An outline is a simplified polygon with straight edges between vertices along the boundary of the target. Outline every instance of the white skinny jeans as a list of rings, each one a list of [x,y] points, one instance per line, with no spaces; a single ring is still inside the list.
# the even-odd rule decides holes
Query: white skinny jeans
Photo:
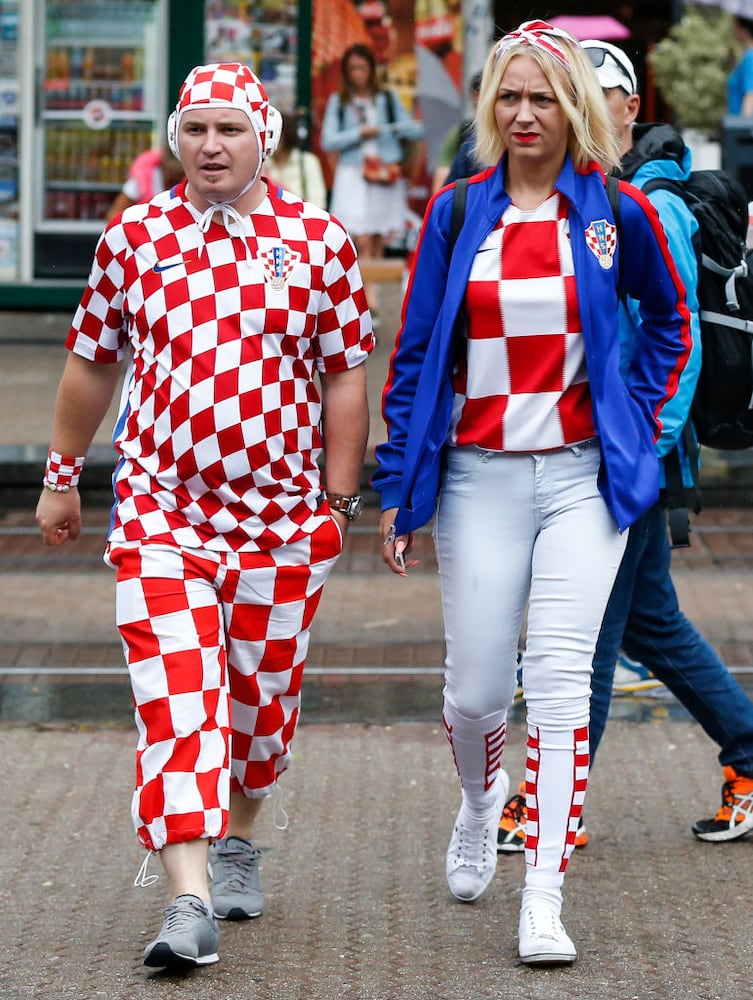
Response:
[[[539,823],[528,828],[526,884],[559,890],[585,795],[591,664],[600,626],[628,535],[620,534],[596,485],[600,462],[598,441],[550,452],[518,454],[487,452],[474,448],[448,448],[434,532],[441,581],[446,645],[444,701],[445,720],[468,808],[481,815],[489,801],[500,753],[489,754],[515,695],[519,635],[528,602],[527,640],[521,668],[528,720],[527,802]]]

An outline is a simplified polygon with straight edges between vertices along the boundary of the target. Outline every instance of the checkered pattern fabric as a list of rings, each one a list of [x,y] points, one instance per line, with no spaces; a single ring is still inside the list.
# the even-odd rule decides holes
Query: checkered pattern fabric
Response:
[[[538,727],[529,725],[528,730],[526,767],[525,775],[527,816],[526,831],[526,864],[544,869],[553,861],[559,874],[564,873],[575,844],[575,839],[583,808],[588,781],[590,760],[588,726],[579,727],[573,730],[569,746],[551,746]],[[555,793],[560,799],[565,798],[563,809],[567,811],[567,823],[564,840],[558,835],[558,830],[543,829],[540,807],[540,772],[543,768],[544,754],[548,757],[547,765],[550,770],[548,793],[553,798]],[[550,800],[543,816],[559,812],[559,803]],[[553,781],[550,774],[555,768],[556,773]]]
[[[594,436],[591,403],[569,235],[566,200],[555,194],[534,211],[524,213],[511,204],[499,224],[479,247],[472,267],[466,297],[468,324],[467,355],[461,362],[455,378],[456,406],[450,441],[458,445],[476,445],[485,449],[518,452],[541,451],[562,447]]]
[[[100,364],[132,358],[114,438],[121,457],[115,474],[116,506],[110,541],[147,541],[218,550],[267,550],[307,535],[318,507],[321,403],[314,372],[337,372],[362,364],[374,346],[373,332],[354,246],[340,223],[323,211],[285,192],[272,191],[252,215],[227,229],[217,214],[203,234],[197,224],[200,213],[186,200],[184,184],[126,212],[103,232],[89,281],[66,342],[72,351]],[[283,261],[270,270],[269,254]]]
[[[266,133],[268,102],[267,94],[259,80],[246,65],[238,63],[220,63],[195,67],[188,75],[181,88],[175,111],[174,125],[175,133],[179,131],[181,116],[187,110],[208,107],[230,107],[243,112],[248,116],[258,136]]]
[[[138,732],[137,777],[131,811],[139,840],[149,849],[158,850],[167,843],[225,835],[231,791],[255,797],[266,794],[289,764],[291,743],[298,720],[303,669],[309,643],[309,629],[327,577],[341,549],[341,536],[333,520],[326,516],[312,535],[274,553],[219,553],[192,551],[157,545],[109,547],[107,558],[117,571],[116,616],[130,674]]]
[[[68,487],[74,487],[78,485],[85,460],[85,456],[64,456],[50,449],[47,458],[44,479],[45,484],[61,488]]]

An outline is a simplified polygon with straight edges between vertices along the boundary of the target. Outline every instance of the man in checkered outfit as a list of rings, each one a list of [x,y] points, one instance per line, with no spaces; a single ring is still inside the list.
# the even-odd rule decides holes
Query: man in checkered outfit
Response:
[[[79,537],[81,520],[77,485],[88,446],[109,405],[125,360],[127,364],[115,441],[120,458],[113,478],[116,497],[105,559],[117,571],[116,616],[131,679],[138,732],[137,778],[131,811],[139,840],[149,851],[159,851],[173,897],[158,937],[147,946],[144,961],[152,967],[186,968],[218,961],[217,918],[244,919],[261,915],[263,903],[251,830],[260,805],[289,763],[311,623],[326,579],[341,550],[345,529],[361,508],[357,492],[368,432],[365,360],[374,346],[373,333],[354,247],[343,227],[332,216],[261,179],[261,163],[274,149],[279,118],[256,77],[241,64],[216,64],[191,70],[167,128],[170,145],[184,166],[186,181],[113,219],[99,240],[91,275],[67,340],[70,355],[59,387],[49,456],[37,516],[46,545]],[[316,461],[325,446],[326,488]]]

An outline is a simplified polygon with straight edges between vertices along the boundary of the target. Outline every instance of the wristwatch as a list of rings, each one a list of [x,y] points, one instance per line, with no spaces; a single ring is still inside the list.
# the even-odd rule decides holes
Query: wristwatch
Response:
[[[344,496],[336,493],[326,492],[325,495],[332,510],[344,514],[351,522],[359,517],[363,509],[363,497],[359,495],[353,496]]]

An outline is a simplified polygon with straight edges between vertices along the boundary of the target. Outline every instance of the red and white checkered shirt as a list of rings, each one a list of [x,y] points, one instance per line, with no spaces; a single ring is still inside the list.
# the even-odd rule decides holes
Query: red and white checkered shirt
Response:
[[[577,297],[566,202],[557,192],[535,210],[523,212],[510,204],[498,225],[478,248],[470,275],[465,302],[468,319],[467,353],[455,376],[455,413],[448,441],[459,446],[475,445],[488,450],[527,452],[550,450],[590,438],[594,433],[591,400]]]
[[[321,485],[317,461],[322,445],[319,429],[321,405],[313,374],[343,371],[363,363],[375,342],[354,246],[340,223],[315,206],[274,188],[252,215],[226,226],[217,213],[204,234],[197,223],[201,215],[186,199],[183,183],[174,193],[164,192],[147,204],[132,207],[106,229],[100,241],[87,288],[73,321],[66,345],[76,353],[97,363],[115,363],[131,353],[114,440],[121,455],[115,474],[116,502],[111,542],[146,541],[222,550],[266,550],[299,538],[316,509]]]

